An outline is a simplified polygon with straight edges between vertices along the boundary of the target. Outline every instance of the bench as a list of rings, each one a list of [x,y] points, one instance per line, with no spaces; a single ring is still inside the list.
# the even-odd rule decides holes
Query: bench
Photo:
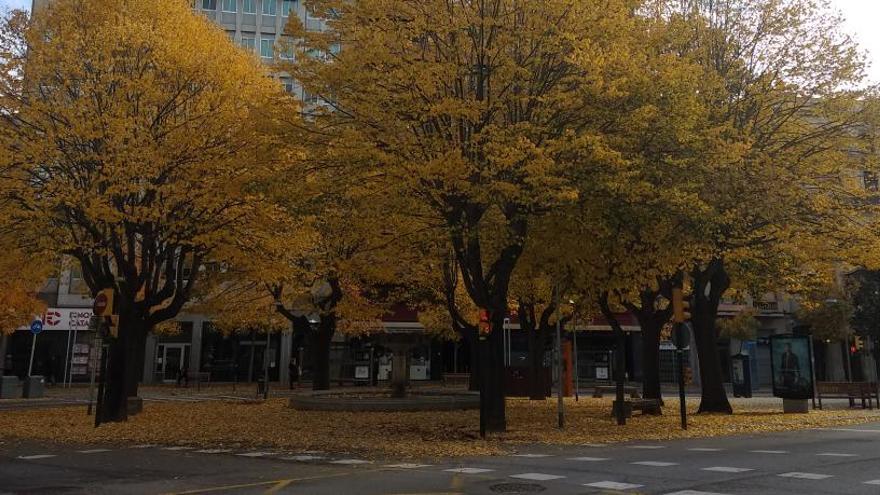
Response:
[[[643,415],[662,415],[661,401],[657,399],[631,399],[631,400],[623,400],[624,414],[627,418],[632,417],[633,411],[638,411]],[[619,406],[618,400],[613,402],[612,412],[611,413],[612,417],[616,417]]]
[[[602,398],[604,393],[616,394],[616,385],[598,385],[594,387],[593,398]],[[641,399],[639,387],[630,385],[624,385],[624,394],[629,395],[633,399]]]
[[[470,373],[444,373],[442,378],[443,386],[458,385],[463,385],[468,386],[470,378]]]
[[[855,407],[855,401],[860,400],[863,409],[867,408],[872,409],[874,405],[873,401],[877,400],[877,407],[880,408],[880,395],[878,395],[878,387],[876,383],[864,382],[817,382],[816,387],[819,409],[822,409],[822,398],[843,398],[848,399],[851,407]]]

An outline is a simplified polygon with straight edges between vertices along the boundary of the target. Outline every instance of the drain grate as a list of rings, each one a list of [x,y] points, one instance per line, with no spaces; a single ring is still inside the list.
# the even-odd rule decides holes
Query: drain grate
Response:
[[[491,485],[490,490],[495,493],[510,494],[536,493],[546,490],[546,487],[538,484],[528,483],[500,483],[502,484]]]

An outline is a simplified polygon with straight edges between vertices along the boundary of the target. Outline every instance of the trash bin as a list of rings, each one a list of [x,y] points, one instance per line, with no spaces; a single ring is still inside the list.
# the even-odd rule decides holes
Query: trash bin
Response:
[[[44,397],[44,385],[45,381],[43,376],[32,376],[24,378],[23,397],[26,398],[40,398]]]
[[[738,354],[731,357],[732,377],[732,385],[734,397],[752,398],[752,383],[750,371],[750,359],[748,355],[742,354]]]
[[[21,382],[17,376],[2,376],[0,379],[0,399],[14,399],[22,397],[22,386]]]

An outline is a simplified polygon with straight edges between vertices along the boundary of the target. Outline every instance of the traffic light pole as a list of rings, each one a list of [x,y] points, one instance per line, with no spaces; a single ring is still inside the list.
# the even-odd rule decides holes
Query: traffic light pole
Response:
[[[680,348],[676,349],[678,373],[679,396],[680,406],[681,427],[683,430],[687,430],[687,411],[685,387],[684,360],[683,357],[684,351]]]

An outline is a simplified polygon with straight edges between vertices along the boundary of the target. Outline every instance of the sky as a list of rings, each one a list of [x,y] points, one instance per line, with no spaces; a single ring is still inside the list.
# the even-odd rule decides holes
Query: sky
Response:
[[[880,27],[877,22],[880,18],[880,0],[829,0],[833,8],[839,9],[843,14],[846,20],[845,29],[851,34],[868,53],[868,58],[872,65],[868,70],[869,79],[875,82],[880,82]],[[32,0],[0,0],[0,7],[15,8],[29,8]]]

